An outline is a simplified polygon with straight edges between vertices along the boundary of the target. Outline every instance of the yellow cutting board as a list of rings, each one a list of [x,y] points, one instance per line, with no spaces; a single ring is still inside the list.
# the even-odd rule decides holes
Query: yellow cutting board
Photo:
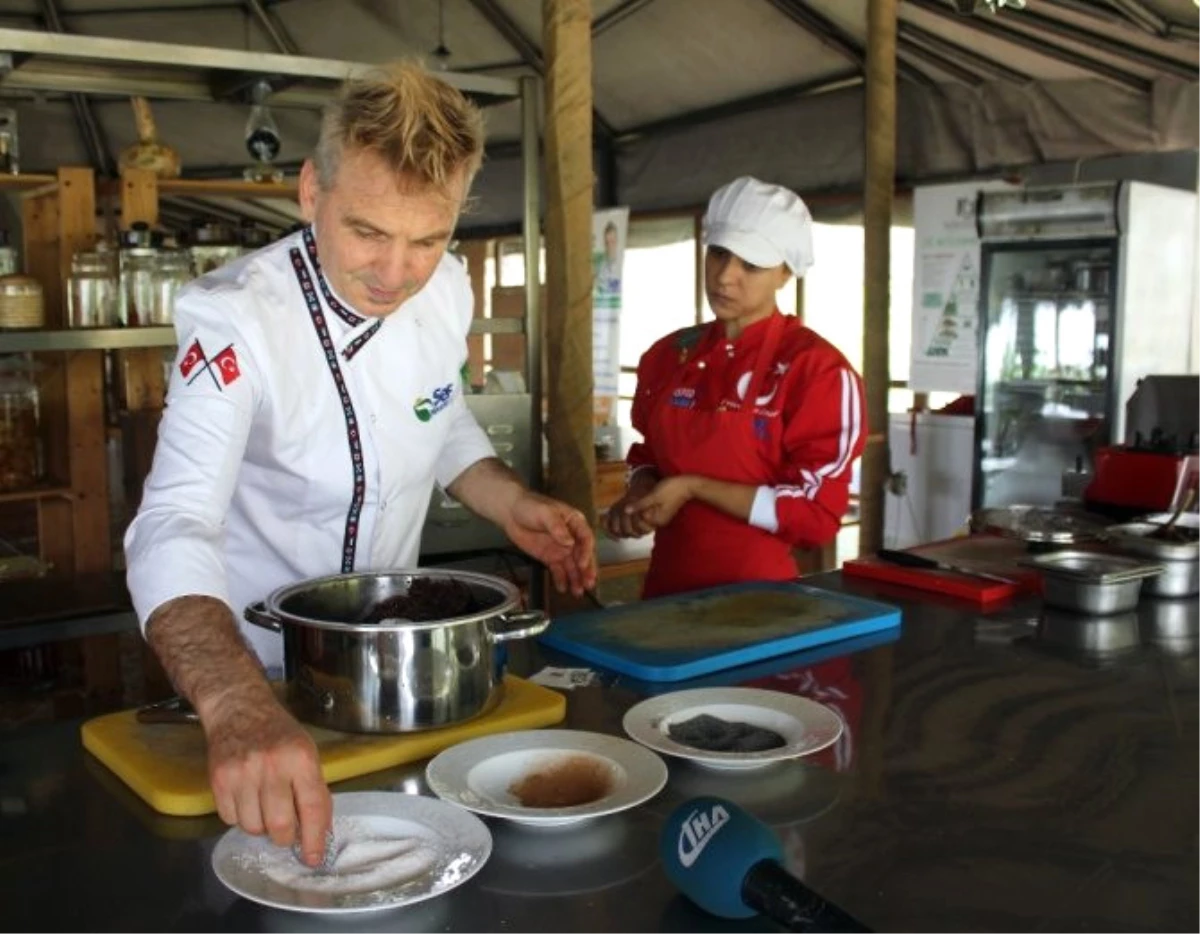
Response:
[[[205,739],[199,724],[150,724],[138,722],[135,710],[127,710],[90,719],[81,728],[83,746],[109,768],[156,811],[175,816],[197,816],[212,813],[216,810],[207,775]],[[318,747],[325,780],[331,783],[425,758],[466,740],[493,733],[548,726],[560,722],[565,716],[566,698],[557,692],[512,675],[505,677],[505,694],[497,708],[487,715],[446,728],[398,735],[344,733],[305,725]]]

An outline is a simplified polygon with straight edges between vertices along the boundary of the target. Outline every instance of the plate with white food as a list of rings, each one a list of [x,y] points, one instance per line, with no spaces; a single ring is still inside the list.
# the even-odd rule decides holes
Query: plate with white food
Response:
[[[276,846],[266,837],[251,835],[235,827],[218,841],[212,856],[212,866],[219,880],[238,895],[268,907],[325,914],[348,914],[390,909],[431,899],[461,885],[481,869],[492,852],[492,836],[486,825],[476,816],[435,798],[394,792],[354,792],[333,795],[333,830],[323,865],[314,869],[303,863],[291,847]]]
[[[732,687],[684,690],[651,697],[629,709],[623,719],[623,729],[633,740],[659,753],[685,759],[710,769],[745,770],[767,767],[773,763],[814,753],[835,743],[844,729],[841,717],[829,707],[797,695],[761,689]]]
[[[438,754],[426,768],[426,781],[433,792],[443,799],[481,815],[514,821],[534,828],[562,827],[632,808],[655,796],[667,782],[667,767],[658,755],[630,740],[601,733],[563,729],[517,731],[486,736],[455,745]]]

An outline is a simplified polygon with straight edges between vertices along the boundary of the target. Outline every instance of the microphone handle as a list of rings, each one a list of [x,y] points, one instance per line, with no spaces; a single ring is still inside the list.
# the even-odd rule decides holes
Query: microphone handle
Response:
[[[871,930],[803,884],[774,859],[764,859],[752,866],[743,880],[741,895],[745,904],[789,930],[799,932],[867,932]]]

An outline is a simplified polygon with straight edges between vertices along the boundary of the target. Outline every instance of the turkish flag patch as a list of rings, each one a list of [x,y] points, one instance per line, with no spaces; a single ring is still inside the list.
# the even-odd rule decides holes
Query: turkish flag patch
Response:
[[[213,358],[212,363],[216,368],[223,384],[229,385],[241,376],[236,354],[232,343]]]
[[[181,375],[186,379],[196,367],[206,362],[205,354],[198,339],[191,345],[181,361],[179,367]]]
[[[211,358],[207,356],[199,340],[195,339],[179,363],[180,374],[190,385],[207,373],[217,390],[221,390],[238,379],[241,375],[240,366],[232,343]]]

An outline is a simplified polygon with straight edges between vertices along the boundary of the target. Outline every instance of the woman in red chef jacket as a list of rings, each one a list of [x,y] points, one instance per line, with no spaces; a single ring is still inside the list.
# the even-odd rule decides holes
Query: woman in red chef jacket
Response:
[[[615,538],[656,534],[643,594],[647,598],[744,581],[794,579],[798,573],[791,549],[821,546],[835,537],[847,507],[852,464],[862,451],[866,430],[861,380],[838,350],[795,318],[778,312],[774,294],[793,276],[802,277],[812,262],[812,220],[804,201],[787,189],[744,176],[719,189],[710,200],[705,219],[704,287],[716,320],[670,334],[653,345],[641,358],[631,420],[645,440],[630,449],[627,492],[607,513],[606,528]]]

